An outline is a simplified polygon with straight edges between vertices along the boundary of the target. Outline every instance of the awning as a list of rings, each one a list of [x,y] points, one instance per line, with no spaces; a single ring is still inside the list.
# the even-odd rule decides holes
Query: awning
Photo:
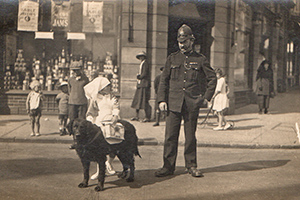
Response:
[[[67,35],[67,40],[85,40],[86,38],[85,33],[68,32]]]
[[[54,32],[35,32],[35,39],[52,39],[53,41],[54,37]]]

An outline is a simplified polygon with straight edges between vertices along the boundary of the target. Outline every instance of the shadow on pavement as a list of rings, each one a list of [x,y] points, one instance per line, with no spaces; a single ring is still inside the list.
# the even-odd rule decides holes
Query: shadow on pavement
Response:
[[[179,175],[186,174],[185,169],[184,167],[176,167],[176,169],[174,175],[169,176],[165,177],[159,177],[159,178],[154,176],[154,171],[155,173],[156,169],[146,170],[137,170],[135,176],[135,181],[131,183],[127,183],[126,181],[122,179],[118,179],[113,181],[107,181],[106,179],[106,184],[112,184],[116,186],[110,186],[106,185],[104,189],[111,189],[121,187],[140,188],[147,185],[151,185],[157,183],[157,182],[161,182],[174,178]],[[285,165],[291,160],[260,160],[258,161],[253,161],[240,163],[236,163],[227,165],[220,166],[209,168],[202,169],[200,170],[204,173],[222,172],[243,171],[248,171],[259,170],[269,168],[280,167]]]
[[[235,122],[247,121],[259,119],[257,118],[245,118],[243,119],[239,119],[229,120]]]
[[[8,120],[0,120],[0,126],[6,126],[8,122],[9,123],[20,122],[28,121],[29,124],[30,120],[28,119],[10,119]]]
[[[237,130],[235,131],[244,130],[249,130],[258,128],[262,128],[264,126],[260,125],[255,125],[251,126],[235,126],[231,129],[229,130],[232,131]]]
[[[64,158],[59,159],[35,158],[28,159],[24,159],[6,160],[1,160],[1,167],[0,174],[1,180],[25,179],[26,179],[38,176],[43,176],[59,174],[67,174],[82,173],[82,168],[80,160],[76,159]],[[68,167],[61,167],[66,166]]]
[[[177,176],[184,174],[186,174],[185,169],[184,167],[176,167],[176,169],[174,173],[174,175],[172,175],[164,177],[155,177],[154,174],[157,169],[143,170],[136,170],[135,173],[135,181],[130,183],[126,182],[127,181],[123,179],[119,179],[112,181],[106,181],[106,184],[113,184],[116,186],[105,186],[105,189],[109,189],[121,187],[140,188],[144,186],[151,185],[156,183],[165,181],[176,177]]]
[[[202,169],[200,170],[204,173],[223,172],[242,171],[248,171],[259,170],[269,168],[280,167],[285,165],[291,160],[260,160],[256,161],[252,161],[239,163],[235,163],[227,165],[220,166],[209,168]]]

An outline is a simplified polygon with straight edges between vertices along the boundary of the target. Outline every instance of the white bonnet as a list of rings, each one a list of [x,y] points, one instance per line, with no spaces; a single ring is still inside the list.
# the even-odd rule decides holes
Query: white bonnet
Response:
[[[110,84],[110,81],[105,77],[98,77],[96,78],[86,85],[84,87],[85,94],[88,99],[96,99],[97,97],[98,92],[100,91],[108,85]]]

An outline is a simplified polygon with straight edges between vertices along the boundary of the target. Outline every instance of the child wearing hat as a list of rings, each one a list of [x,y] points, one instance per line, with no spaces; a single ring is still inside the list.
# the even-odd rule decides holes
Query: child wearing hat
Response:
[[[55,99],[58,104],[59,116],[58,115],[59,121],[59,131],[61,136],[65,135],[66,133],[66,126],[68,118],[68,104],[69,100],[68,87],[68,83],[65,81],[63,81],[58,87],[61,91],[56,97]]]
[[[30,136],[40,136],[40,118],[42,114],[42,108],[43,98],[44,100],[43,94],[41,90],[41,84],[36,80],[35,80],[30,83],[30,88],[33,90],[28,94],[26,102],[26,110],[30,117],[30,120],[32,132]],[[35,124],[36,126],[36,133],[35,130]]]

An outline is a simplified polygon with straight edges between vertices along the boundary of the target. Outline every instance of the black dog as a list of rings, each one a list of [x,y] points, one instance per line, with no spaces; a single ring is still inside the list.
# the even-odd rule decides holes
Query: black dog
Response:
[[[126,181],[130,182],[134,181],[134,172],[135,168],[134,161],[134,155],[141,157],[138,151],[137,143],[138,141],[135,128],[132,124],[128,122],[123,120],[117,121],[124,126],[125,130],[124,139],[121,143],[115,144],[110,144],[104,139],[103,133],[99,127],[86,120],[80,119],[76,119],[68,124],[68,130],[70,135],[74,135],[74,137],[76,144],[75,148],[78,155],[80,157],[84,172],[84,178],[82,182],[77,187],[83,188],[88,186],[90,162],[93,161],[99,163],[99,169],[98,184],[95,189],[97,191],[102,191],[103,189],[105,177],[105,170],[106,168],[105,163],[106,159],[106,155],[111,153],[116,154],[123,166],[123,170],[119,177],[122,178],[126,178],[128,173],[128,169],[130,169],[130,173]]]

